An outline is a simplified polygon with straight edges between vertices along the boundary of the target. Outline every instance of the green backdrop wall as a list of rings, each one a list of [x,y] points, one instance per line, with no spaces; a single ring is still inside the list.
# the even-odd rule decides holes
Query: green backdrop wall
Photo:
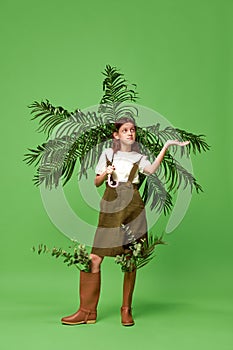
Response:
[[[93,1],[14,0],[1,3],[1,163],[1,208],[2,218],[0,266],[1,274],[1,342],[5,349],[60,349],[84,346],[99,349],[124,347],[127,342],[136,348],[153,346],[158,349],[220,349],[229,350],[233,348],[232,329],[233,320],[232,245],[232,89],[232,2],[225,0],[168,1],[106,0]],[[120,324],[119,310],[121,302],[121,272],[111,259],[104,260],[102,272],[103,278],[99,312],[99,322],[92,326],[66,327],[60,324],[59,318],[76,310],[78,303],[78,274],[75,268],[68,268],[60,261],[56,261],[48,256],[40,257],[32,254],[31,247],[41,242],[66,247],[69,242],[50,221],[43,207],[38,189],[31,182],[35,169],[27,167],[22,160],[27,147],[35,147],[44,140],[44,136],[35,132],[37,124],[31,121],[27,106],[35,100],[49,99],[53,105],[61,105],[69,110],[87,107],[98,103],[102,95],[102,72],[106,64],[117,66],[131,82],[137,83],[140,99],[139,103],[157,111],[166,117],[173,125],[198,134],[206,134],[211,148],[210,152],[192,157],[194,172],[205,191],[202,195],[193,194],[191,204],[184,219],[178,228],[166,238],[168,245],[158,249],[156,260],[139,272],[134,301],[135,327],[124,329]],[[79,203],[77,196],[77,211]]]

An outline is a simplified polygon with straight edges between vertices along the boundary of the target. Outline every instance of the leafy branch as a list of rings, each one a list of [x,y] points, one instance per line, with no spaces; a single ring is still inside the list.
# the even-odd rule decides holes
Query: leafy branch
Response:
[[[151,236],[149,236],[148,241],[146,238],[138,239],[136,240],[133,234],[128,225],[121,225],[121,228],[125,234],[126,238],[129,243],[127,247],[128,252],[124,254],[118,255],[115,258],[115,263],[120,265],[122,272],[131,272],[135,269],[139,269],[146,265],[154,258],[155,254],[155,247],[160,244],[166,244],[162,239],[162,235],[160,238]]]
[[[60,248],[55,247],[51,249],[49,248],[44,244],[39,244],[37,248],[33,246],[32,248],[33,252],[37,252],[39,255],[43,253],[48,253],[52,256],[56,258],[63,258],[63,262],[68,266],[72,266],[73,265],[80,270],[87,272],[91,272],[91,259],[88,253],[84,244],[79,244],[76,242],[74,242],[74,246],[72,251],[68,252]]]
[[[46,100],[41,102],[33,101],[35,102],[28,106],[31,110],[31,114],[35,114],[32,120],[40,118],[39,123],[39,127],[36,131],[41,132],[47,133],[47,138],[49,137],[55,127],[61,123],[63,123],[71,114],[61,106],[57,107],[53,107],[47,99]]]
[[[126,102],[134,102],[138,99],[138,94],[135,90],[136,84],[129,85],[128,81],[124,78],[124,74],[120,73],[115,67],[111,67],[110,65],[106,65],[105,71],[102,73],[105,77],[103,84],[103,88],[104,94],[100,102],[98,111],[100,115],[104,116],[105,120],[109,122],[113,122],[121,116],[127,113],[131,114],[133,116],[134,114],[138,115],[138,111],[136,107],[127,105]]]
[[[190,144],[187,146],[186,151],[187,149],[189,153],[191,149],[194,154],[196,154],[197,152],[201,153],[201,151],[206,151],[210,150],[210,145],[208,145],[204,138],[205,138],[205,135],[201,134],[200,135],[196,135],[190,132],[176,128],[175,130],[178,132],[181,137],[181,139],[187,141],[185,140],[190,141]],[[185,149],[183,148],[182,148],[183,150]]]
[[[147,177],[142,195],[142,199],[146,205],[151,199],[150,207],[152,211],[154,208],[157,212],[161,212],[163,210],[164,214],[167,215],[170,211],[171,210],[173,205],[172,201],[172,197],[168,191],[165,188],[162,182],[156,174],[154,174],[148,177]]]

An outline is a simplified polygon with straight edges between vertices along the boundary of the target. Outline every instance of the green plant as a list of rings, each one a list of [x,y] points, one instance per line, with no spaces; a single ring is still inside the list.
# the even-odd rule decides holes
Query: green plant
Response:
[[[24,160],[29,165],[34,164],[37,168],[33,183],[37,185],[44,183],[47,188],[56,187],[62,179],[64,185],[70,180],[74,172],[77,160],[80,164],[79,179],[83,176],[88,176],[87,170],[94,167],[96,160],[104,148],[111,145],[112,134],[115,120],[126,113],[136,118],[139,114],[136,106],[132,104],[138,97],[135,84],[130,84],[116,68],[107,64],[104,73],[103,89],[104,94],[100,102],[98,110],[94,112],[90,111],[85,113],[79,109],[70,112],[60,106],[56,107],[52,106],[48,100],[32,103],[29,107],[34,119],[39,121],[38,131],[45,133],[47,140],[53,133],[53,138],[34,149],[29,149],[29,153],[25,154]],[[182,183],[185,187],[189,186],[191,190],[195,187],[196,193],[203,189],[194,176],[177,161],[168,151],[165,156],[160,168],[157,173],[149,177],[140,174],[141,183],[145,183],[142,197],[145,203],[150,202],[150,207],[159,212],[163,211],[165,215],[171,211],[173,204],[172,199],[173,194]],[[143,152],[152,160],[157,156],[166,140],[175,138],[180,140],[191,141],[187,148],[180,148],[181,156],[209,150],[209,145],[205,142],[205,135],[198,135],[176,128],[168,127],[163,130],[160,129],[160,124],[144,127],[137,126],[137,136],[136,141],[140,143]],[[167,182],[161,181],[164,176]]]
[[[155,247],[160,244],[166,244],[162,238],[163,234],[160,238],[149,235],[148,241],[146,238],[136,239],[132,231],[128,225],[121,225],[121,230],[124,232],[125,240],[128,244],[125,246],[126,250],[126,253],[119,255],[115,256],[115,263],[120,265],[122,272],[131,272],[135,269],[138,269],[146,265],[154,258],[155,254]]]
[[[33,252],[37,252],[39,255],[43,253],[48,253],[52,255],[53,257],[58,258],[63,258],[63,262],[68,266],[74,266],[80,270],[87,272],[91,272],[91,258],[84,244],[79,244],[78,242],[74,241],[73,242],[73,247],[68,248],[72,251],[68,252],[62,248],[58,248],[54,247],[52,249],[48,248],[45,244],[39,244],[37,248],[33,246],[32,248]]]
[[[161,238],[149,236],[148,243],[146,239],[142,239],[135,241],[130,244],[129,245],[128,249],[129,251],[125,254],[117,255],[115,258],[115,263],[120,265],[121,267],[122,272],[131,272],[135,269],[137,269],[141,268],[146,265],[154,258],[155,254],[155,249],[156,245],[160,244],[164,244],[166,243],[162,240],[162,236]]]

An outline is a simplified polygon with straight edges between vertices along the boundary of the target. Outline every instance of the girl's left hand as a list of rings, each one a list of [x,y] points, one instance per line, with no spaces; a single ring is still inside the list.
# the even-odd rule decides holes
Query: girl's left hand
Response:
[[[178,140],[167,140],[164,146],[165,148],[169,148],[167,147],[175,145],[183,147],[184,146],[188,145],[190,142],[191,141],[184,141],[182,142]]]

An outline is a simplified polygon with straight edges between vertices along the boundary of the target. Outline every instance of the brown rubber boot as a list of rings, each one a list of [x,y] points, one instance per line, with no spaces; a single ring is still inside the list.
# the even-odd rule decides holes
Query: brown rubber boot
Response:
[[[61,322],[64,324],[69,325],[88,324],[96,322],[97,312],[96,310],[99,298],[100,292],[100,272],[96,273],[91,273],[80,271],[80,306],[77,312],[69,316],[61,318]]]
[[[124,276],[123,293],[123,303],[121,309],[121,322],[123,326],[132,326],[134,325],[134,321],[132,315],[132,308],[131,310],[132,299],[134,288],[136,276],[136,268],[134,271],[130,272],[125,272]]]

